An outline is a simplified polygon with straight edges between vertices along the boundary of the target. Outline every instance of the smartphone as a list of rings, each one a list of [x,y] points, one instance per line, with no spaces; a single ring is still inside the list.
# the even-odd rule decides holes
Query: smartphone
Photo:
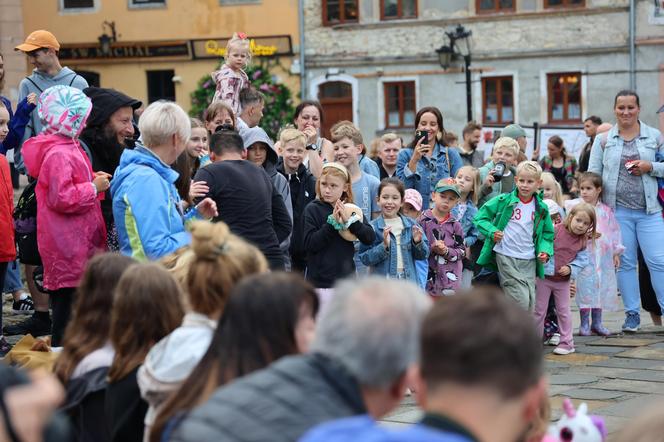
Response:
[[[424,144],[428,145],[428,132],[423,130],[420,130],[416,131],[416,140],[418,140],[423,139],[422,144]]]

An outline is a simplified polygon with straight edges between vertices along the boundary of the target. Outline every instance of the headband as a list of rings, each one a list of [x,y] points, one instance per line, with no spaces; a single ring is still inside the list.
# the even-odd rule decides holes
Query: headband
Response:
[[[323,171],[328,168],[333,168],[339,171],[341,171],[347,180],[349,179],[349,175],[347,169],[341,164],[337,162],[328,162],[323,165],[322,169]]]

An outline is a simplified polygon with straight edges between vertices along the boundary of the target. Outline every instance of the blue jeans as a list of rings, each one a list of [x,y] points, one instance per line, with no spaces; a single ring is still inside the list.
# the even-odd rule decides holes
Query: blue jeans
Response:
[[[6,272],[2,293],[12,293],[16,291],[24,288],[21,278],[19,264],[19,260],[14,260],[16,261],[9,262]]]
[[[647,214],[645,210],[635,210],[617,206],[615,213],[620,229],[625,250],[621,258],[621,264],[617,274],[618,286],[622,296],[625,312],[640,313],[640,291],[637,270],[637,247],[640,247],[649,270],[653,287],[660,307],[664,310],[664,220],[661,213]]]

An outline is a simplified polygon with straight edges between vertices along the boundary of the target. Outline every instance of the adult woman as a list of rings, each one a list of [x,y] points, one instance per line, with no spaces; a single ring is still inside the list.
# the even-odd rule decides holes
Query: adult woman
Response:
[[[191,135],[191,124],[189,118],[182,108],[173,102],[159,101],[148,106],[142,115],[139,124],[143,145],[137,142],[135,150],[124,150],[121,158],[120,165],[115,172],[111,189],[113,197],[113,212],[117,227],[121,253],[140,260],[161,258],[188,244],[190,240],[189,234],[185,232],[184,222],[196,218],[211,218],[217,215],[216,205],[212,199],[206,198],[183,216],[181,200],[174,184],[179,175],[170,167],[184,151]]]
[[[605,134],[596,137],[591,151],[589,170],[602,175],[603,185],[603,201],[615,210],[616,218],[621,228],[622,240],[625,247],[617,277],[625,309],[626,318],[622,328],[626,331],[637,331],[640,325],[639,284],[637,274],[637,251],[640,247],[651,275],[651,281],[660,307],[664,310],[664,220],[662,216],[662,208],[657,198],[657,178],[664,178],[664,163],[656,161],[655,154],[664,155],[664,139],[659,131],[648,126],[639,120],[640,106],[639,98],[636,92],[623,90],[617,94],[614,101],[614,108],[617,124]]]
[[[555,135],[549,138],[547,145],[548,155],[542,158],[540,162],[543,171],[552,173],[557,181],[561,186],[563,194],[568,194],[573,184],[574,175],[577,169],[577,162],[575,157],[567,154],[561,137]]]
[[[204,403],[219,386],[259,369],[284,356],[307,351],[313,338],[314,319],[318,310],[318,299],[313,287],[294,274],[273,273],[248,277],[234,288],[222,315],[209,348],[198,365],[178,391],[170,397],[156,421],[150,436],[151,441],[167,440],[164,434],[171,431],[178,418],[199,404]]]
[[[317,179],[321,175],[323,161],[328,162],[334,161],[334,148],[331,141],[320,136],[320,130],[323,119],[323,111],[322,107],[318,101],[308,100],[304,100],[296,107],[294,117],[294,122],[298,130],[305,134],[307,146],[307,155],[303,163]],[[281,145],[278,141],[275,146],[276,152],[281,152]]]
[[[109,174],[101,171],[94,173],[90,161],[77,140],[85,125],[92,106],[90,99],[78,89],[59,85],[45,90],[39,98],[38,113],[44,124],[44,131],[24,143],[22,151],[28,174],[38,180],[35,191],[37,202],[37,241],[43,265],[43,286],[49,292],[53,311],[52,346],[61,346],[65,328],[69,318],[75,291],[89,258],[106,247],[106,229],[98,196],[109,188]]]
[[[406,187],[416,189],[423,197],[422,211],[428,209],[430,204],[430,196],[437,182],[441,179],[455,176],[458,169],[464,165],[457,150],[448,148],[441,139],[444,133],[443,118],[439,109],[435,107],[424,107],[416,113],[415,124],[416,130],[426,132],[427,137],[415,137],[410,145],[400,151],[397,160],[397,175],[404,183]]]

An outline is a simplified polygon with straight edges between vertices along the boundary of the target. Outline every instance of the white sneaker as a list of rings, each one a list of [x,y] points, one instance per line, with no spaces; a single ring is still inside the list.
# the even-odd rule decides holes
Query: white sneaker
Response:
[[[575,349],[573,348],[569,349],[561,347],[556,347],[553,351],[554,354],[561,355],[567,355],[575,352]]]
[[[553,346],[558,346],[560,343],[560,334],[556,333],[554,333],[547,342],[548,345]]]

